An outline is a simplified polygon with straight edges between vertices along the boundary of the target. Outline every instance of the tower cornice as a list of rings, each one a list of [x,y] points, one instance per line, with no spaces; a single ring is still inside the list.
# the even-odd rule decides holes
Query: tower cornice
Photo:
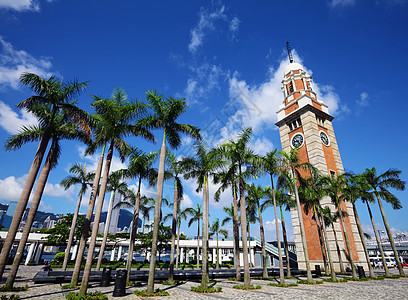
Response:
[[[308,111],[310,111],[314,113],[319,117],[325,120],[329,120],[331,122],[334,118],[334,117],[327,113],[317,108],[310,104],[308,104],[296,110],[274,124],[279,127],[285,124],[293,121],[298,118],[303,114]]]

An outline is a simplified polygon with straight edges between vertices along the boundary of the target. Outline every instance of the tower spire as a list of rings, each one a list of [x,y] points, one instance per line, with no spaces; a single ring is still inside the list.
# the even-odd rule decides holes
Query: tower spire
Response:
[[[286,42],[287,52],[288,50],[288,55],[290,63],[293,63],[294,59],[293,61],[293,57],[292,55],[290,46],[289,42]]]

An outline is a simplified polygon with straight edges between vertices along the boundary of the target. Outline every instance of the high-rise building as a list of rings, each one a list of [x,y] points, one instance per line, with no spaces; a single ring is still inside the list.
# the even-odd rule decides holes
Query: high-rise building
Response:
[[[291,61],[284,71],[284,77],[282,83],[282,89],[284,96],[284,100],[277,112],[278,120],[276,124],[279,128],[282,150],[288,153],[295,147],[299,148],[298,154],[302,162],[308,162],[315,166],[322,174],[327,174],[334,176],[344,173],[344,170],[332,124],[333,117],[329,113],[327,105],[319,99],[313,89],[311,76],[307,74],[301,64]],[[356,264],[366,267],[363,248],[359,235],[351,204],[343,201],[340,208],[348,213],[348,217],[344,217],[346,230],[350,242],[352,255]],[[302,212],[309,259],[312,266],[318,264],[323,266],[323,260],[318,231],[311,213],[305,214],[302,207]],[[297,208],[293,208],[291,213],[299,267],[305,269],[305,257],[302,244]],[[339,272],[339,259],[333,230],[328,230],[328,239],[335,269]],[[350,267],[346,256],[347,252],[339,222],[334,226],[339,241],[341,260]],[[321,206],[329,206],[334,213],[335,208],[328,196],[321,199]]]
[[[18,202],[14,201],[11,201],[8,206],[7,211],[3,218],[2,225],[3,225],[5,229],[9,229],[10,226],[16,209],[17,205]]]

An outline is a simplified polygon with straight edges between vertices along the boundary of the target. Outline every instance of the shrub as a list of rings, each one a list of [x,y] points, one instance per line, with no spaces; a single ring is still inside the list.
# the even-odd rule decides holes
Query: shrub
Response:
[[[0,300],[18,300],[21,298],[19,297],[21,296],[17,295],[11,294],[13,295],[1,295]]]
[[[0,288],[0,292],[18,291],[27,291],[28,289],[28,285],[26,285],[22,287],[8,287],[4,286]]]
[[[162,281],[161,284],[166,285],[170,285],[168,286],[175,285],[180,285],[185,283],[185,282],[177,280],[173,280],[173,282],[166,281]]]
[[[58,263],[62,263],[64,261],[65,253],[66,252],[60,252],[56,254],[55,253],[54,260]]]
[[[106,295],[100,292],[93,292],[89,293],[84,296],[79,296],[79,294],[77,291],[76,293],[72,292],[68,294],[67,293],[66,299],[69,300],[107,300],[108,298]]]
[[[156,289],[154,293],[147,293],[146,290],[135,290],[134,293],[137,296],[142,297],[146,297],[163,296],[169,296],[170,294],[166,291],[160,289]]]
[[[283,287],[299,286],[297,285],[299,284],[295,283],[283,284],[277,283],[269,283],[268,286]]]
[[[133,281],[128,281],[126,284],[127,287],[141,287],[142,285],[142,283],[141,282]]]
[[[210,286],[211,287],[202,288],[201,286],[197,286],[197,287],[192,286],[190,290],[194,292],[201,293],[215,293],[222,292],[222,287],[218,287],[216,290],[214,287]]]
[[[323,284],[323,280],[315,281],[299,280],[296,282],[299,284],[311,284],[309,285]]]
[[[234,285],[233,288],[237,289],[248,290],[261,289],[261,286],[259,285],[256,286],[252,285],[248,286],[250,287],[246,287],[242,285]]]
[[[238,279],[235,277],[231,277],[227,279],[230,281],[235,281],[238,282],[236,281],[242,282],[245,280],[242,278]]]

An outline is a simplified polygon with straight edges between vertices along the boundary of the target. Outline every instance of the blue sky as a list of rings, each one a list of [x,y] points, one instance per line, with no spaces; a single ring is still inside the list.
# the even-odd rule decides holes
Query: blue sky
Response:
[[[186,97],[190,107],[180,121],[200,126],[209,144],[215,144],[232,137],[244,126],[251,126],[255,129],[251,146],[261,154],[273,148],[280,148],[279,134],[275,125],[277,108],[283,100],[280,88],[284,67],[288,63],[285,46],[286,40],[291,42],[296,62],[301,62],[313,77],[315,88],[335,118],[333,123],[345,170],[360,172],[374,165],[380,173],[391,167],[401,169],[403,179],[408,180],[406,117],[408,105],[405,100],[408,41],[406,30],[408,26],[408,0],[259,1],[254,3],[246,1],[126,1],[0,0],[0,138],[1,144],[22,125],[36,122],[31,116],[15,109],[15,105],[30,96],[31,92],[18,82],[21,72],[33,72],[46,77],[54,74],[67,80],[91,81],[89,87],[79,98],[79,106],[90,111],[90,94],[108,97],[116,86],[124,87],[130,98],[144,100],[146,90],[155,89],[167,96]],[[87,163],[90,169],[96,164],[97,156],[87,157],[83,155],[84,145],[64,141],[62,156],[58,167],[51,173],[40,209],[57,213],[73,212],[78,189],[64,190],[57,184],[65,177],[70,166],[77,162]],[[0,149],[0,201],[5,203],[18,198],[37,145],[24,145],[19,151],[10,152]],[[390,223],[395,230],[408,231],[407,216],[407,191],[397,193],[404,208],[395,212],[385,203]],[[184,207],[201,202],[200,195],[195,194],[195,182],[186,182]],[[223,217],[222,206],[230,204],[229,192],[224,194],[220,203],[211,203],[211,219]],[[273,213],[269,208],[265,214],[267,240],[275,238]],[[157,150],[158,146],[147,143],[139,139],[129,139],[130,143],[147,151]],[[191,139],[183,138],[183,145],[176,153],[180,155],[191,154]],[[361,219],[366,231],[370,232],[368,216],[364,207],[359,205]],[[165,196],[171,198],[172,182],[166,185]],[[113,169],[124,167],[116,157],[113,163]],[[154,189],[144,186],[143,190],[149,195],[154,195]],[[183,230],[189,235],[195,235],[194,227]],[[377,207],[374,207],[376,221],[381,222]],[[253,226],[254,235],[259,235],[258,226]],[[86,210],[87,199],[83,201],[82,212]],[[269,184],[268,179],[260,179],[261,184]]]

